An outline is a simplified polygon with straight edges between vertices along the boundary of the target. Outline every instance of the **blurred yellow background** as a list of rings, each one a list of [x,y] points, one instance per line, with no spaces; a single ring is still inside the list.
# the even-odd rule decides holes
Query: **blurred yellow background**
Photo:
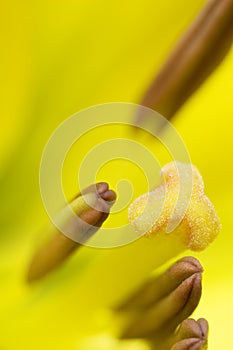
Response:
[[[0,185],[1,189],[0,282],[1,309],[0,330],[0,348],[8,350],[22,349],[77,349],[75,335],[75,319],[79,317],[79,312],[68,313],[76,296],[72,294],[72,274],[76,273],[77,264],[75,258],[62,269],[61,275],[50,284],[29,289],[23,281],[28,262],[40,238],[40,230],[48,221],[40,196],[39,183],[39,168],[41,155],[46,142],[53,131],[61,122],[77,111],[96,104],[116,101],[138,103],[143,93],[176,41],[203,4],[203,0],[188,2],[184,0],[173,2],[169,0],[119,1],[112,3],[105,0],[95,1],[41,1],[2,2],[1,19],[1,102],[0,106],[1,122],[0,154],[1,162]],[[232,93],[233,89],[233,49],[221,65],[183,107],[173,120],[186,145],[193,163],[198,167],[204,179],[207,194],[214,204],[221,220],[222,230],[218,238],[206,251],[196,255],[204,266],[203,297],[194,317],[205,317],[210,323],[210,350],[232,349],[233,345],[231,334],[231,316],[233,312],[232,238],[231,225],[233,199],[232,171],[233,141],[232,135],[233,119]],[[106,167],[107,180],[115,187],[122,175]],[[74,183],[67,174],[66,183],[68,196],[73,195]],[[136,176],[136,187],[140,193],[144,191],[143,177]],[[53,311],[59,307],[65,312],[58,318],[53,318]],[[88,144],[91,148],[98,138],[93,134]],[[134,173],[129,165],[128,172]],[[157,149],[151,144],[151,150]],[[104,177],[104,171],[98,175]]]

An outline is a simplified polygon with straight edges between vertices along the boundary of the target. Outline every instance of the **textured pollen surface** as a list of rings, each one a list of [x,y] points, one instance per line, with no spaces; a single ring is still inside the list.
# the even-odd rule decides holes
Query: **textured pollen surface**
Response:
[[[221,226],[213,205],[204,193],[204,184],[201,176],[197,168],[190,164],[185,164],[177,162],[171,162],[162,168],[161,175],[161,184],[151,191],[138,197],[130,206],[128,212],[129,220],[135,231],[141,235],[151,236],[157,234],[176,235],[188,249],[199,251],[204,249],[214,240],[218,233]]]

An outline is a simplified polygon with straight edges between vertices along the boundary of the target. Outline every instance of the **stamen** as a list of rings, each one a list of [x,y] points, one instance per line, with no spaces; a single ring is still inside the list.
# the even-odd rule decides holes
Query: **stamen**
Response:
[[[190,269],[184,265],[186,263],[184,258],[176,263],[162,275],[154,281],[152,281],[145,287],[148,292],[144,300],[143,287],[139,292],[136,299],[131,300],[130,307],[121,308],[121,312],[130,312],[134,316],[130,318],[129,323],[125,328],[121,336],[123,338],[158,338],[163,337],[165,333],[168,335],[173,334],[178,325],[192,313],[198,304],[201,296],[201,279],[200,264],[198,263],[199,266],[195,268],[193,264]],[[157,282],[157,288],[160,292],[153,294],[149,290],[152,285],[152,291],[155,291],[155,282]],[[141,296],[142,302],[139,298],[139,294]],[[176,274],[172,274],[177,270]],[[162,281],[162,285],[158,284]],[[182,281],[182,275],[184,278]]]
[[[126,301],[117,307],[116,311],[124,312],[132,310],[143,310],[149,307],[154,304],[159,300],[166,296],[178,287],[183,281],[191,276],[196,273],[202,273],[203,269],[201,265],[198,260],[191,256],[189,257],[185,257],[181,259],[176,262],[167,270],[161,275],[157,277],[153,277],[148,280],[143,286],[129,297]]]
[[[65,228],[73,228],[75,241],[69,238],[59,231],[54,227],[54,231],[53,236],[48,243],[37,252],[31,262],[27,278],[28,282],[32,282],[43,277],[63,263],[74,251],[81,247],[80,238],[87,240],[99,229],[108,216],[111,205],[113,204],[116,198],[115,192],[109,189],[107,183],[97,183],[99,184],[90,186],[84,190],[70,204],[70,206],[79,218],[79,221],[74,221],[74,217],[70,215],[70,211],[66,212],[66,208],[60,213],[62,225]]]
[[[207,350],[208,332],[208,322],[204,319],[202,318],[197,321],[190,319],[183,321],[177,333],[176,338],[176,343],[172,346],[171,350]]]
[[[218,66],[229,51],[232,44],[233,34],[233,0],[209,0],[179,41],[158,73],[148,89],[142,99],[141,104],[157,111],[169,120],[189,97]],[[140,125],[146,116],[143,110],[137,117],[136,125]]]

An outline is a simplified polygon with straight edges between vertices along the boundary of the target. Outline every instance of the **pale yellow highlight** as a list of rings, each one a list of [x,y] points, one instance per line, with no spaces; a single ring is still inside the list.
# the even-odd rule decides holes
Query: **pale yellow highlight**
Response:
[[[198,170],[194,165],[177,162],[171,162],[163,167],[161,173],[161,183],[153,190],[137,198],[130,206],[128,212],[129,220],[135,231],[146,236],[170,234],[175,235],[184,245],[188,249],[195,251],[200,251],[204,249],[215,239],[219,232],[221,227],[220,222],[213,205],[204,192],[204,183]],[[178,224],[171,233],[167,233],[167,228],[170,221],[176,219]]]

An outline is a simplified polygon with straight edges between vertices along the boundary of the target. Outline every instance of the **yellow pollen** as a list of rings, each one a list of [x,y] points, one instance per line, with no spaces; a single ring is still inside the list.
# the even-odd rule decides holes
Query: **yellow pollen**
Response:
[[[178,162],[171,162],[164,166],[161,171],[161,183],[153,190],[138,197],[130,206],[128,212],[129,220],[135,231],[140,234],[148,237],[156,235],[176,235],[178,239],[182,241],[186,248],[196,251],[204,250],[215,238],[219,232],[221,226],[217,215],[213,205],[204,192],[204,184],[201,176],[196,167],[191,164],[185,164]]]

